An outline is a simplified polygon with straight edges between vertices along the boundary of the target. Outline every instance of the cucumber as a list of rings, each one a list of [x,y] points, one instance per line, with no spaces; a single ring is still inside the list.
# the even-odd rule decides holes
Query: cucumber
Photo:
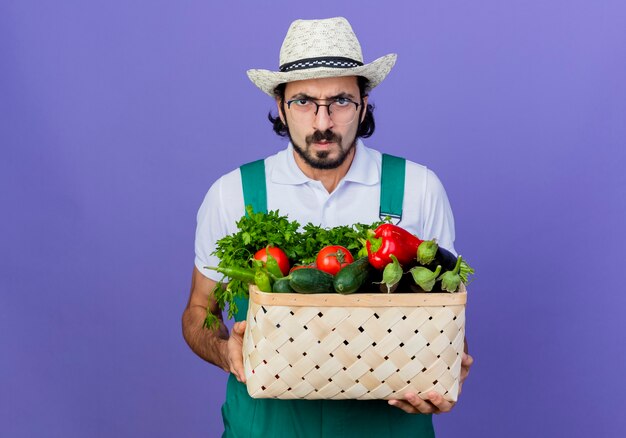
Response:
[[[292,293],[294,292],[290,285],[290,280],[286,277],[282,277],[284,278],[280,278],[275,281],[272,287],[272,291],[276,293]]]
[[[315,268],[304,268],[293,271],[287,278],[289,278],[289,284],[293,290],[299,293],[304,293],[308,294],[315,293],[331,293],[333,290],[333,276],[325,272]]]
[[[333,283],[334,288],[337,293],[346,294],[350,294],[359,290],[364,283],[368,276],[370,271],[370,265],[367,257],[363,257],[358,259],[352,263],[342,268],[335,276]]]

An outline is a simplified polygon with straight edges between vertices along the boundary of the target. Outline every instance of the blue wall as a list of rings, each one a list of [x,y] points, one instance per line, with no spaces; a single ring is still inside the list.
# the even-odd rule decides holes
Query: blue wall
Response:
[[[265,118],[273,102],[248,82],[246,68],[276,68],[283,37],[292,19],[347,16],[361,40],[367,62],[392,51],[399,55],[395,69],[370,98],[376,104],[377,132],[366,144],[425,164],[437,172],[447,189],[457,223],[456,247],[478,270],[469,294],[467,333],[475,363],[457,408],[434,419],[441,436],[548,437],[620,436],[626,428],[625,415],[624,257],[626,212],[625,142],[626,136],[626,5],[617,1],[529,1],[365,2],[361,1],[298,3],[169,1],[46,2],[8,0],[0,4],[0,227],[0,436],[127,437],[218,436],[222,426],[219,412],[227,375],[196,357],[183,342],[179,320],[187,299],[192,268],[195,214],[207,189],[216,178],[246,161],[269,155],[285,147]]]

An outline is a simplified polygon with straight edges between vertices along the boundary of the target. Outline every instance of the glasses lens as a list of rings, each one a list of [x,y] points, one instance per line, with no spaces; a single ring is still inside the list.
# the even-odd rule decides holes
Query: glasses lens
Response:
[[[337,101],[330,104],[318,104],[310,100],[295,100],[289,102],[288,107],[294,119],[300,122],[309,122],[316,117],[316,111],[318,115],[320,111],[328,111],[333,122],[338,125],[344,125],[352,123],[356,116],[357,110],[357,106],[354,102],[348,101]]]
[[[329,107],[331,120],[335,123],[339,125],[343,125],[351,123],[354,119],[356,115],[356,105],[352,102],[348,101],[346,102],[335,102],[331,103]]]

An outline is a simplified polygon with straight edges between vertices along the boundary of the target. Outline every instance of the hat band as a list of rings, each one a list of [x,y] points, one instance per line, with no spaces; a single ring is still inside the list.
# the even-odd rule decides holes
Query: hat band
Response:
[[[319,67],[342,68],[352,68],[362,66],[362,62],[350,58],[342,57],[319,57],[315,58],[311,58],[303,59],[281,65],[280,68],[280,72],[287,72],[297,70],[301,70]]]

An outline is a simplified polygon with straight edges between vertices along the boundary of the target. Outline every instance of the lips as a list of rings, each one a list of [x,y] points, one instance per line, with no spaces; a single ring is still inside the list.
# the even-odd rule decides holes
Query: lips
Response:
[[[312,143],[319,148],[324,149],[328,149],[330,146],[331,145],[336,143],[332,142],[322,141],[323,142],[318,142]]]

